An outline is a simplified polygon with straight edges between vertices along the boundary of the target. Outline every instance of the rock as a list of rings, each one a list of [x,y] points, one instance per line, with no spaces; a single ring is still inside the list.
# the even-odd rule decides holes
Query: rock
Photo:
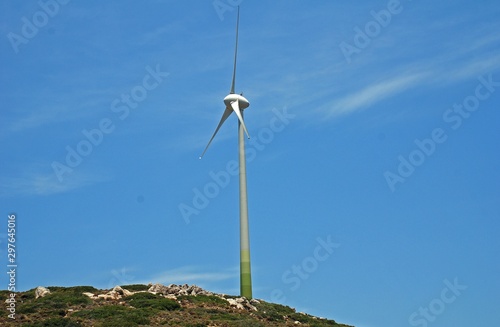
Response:
[[[114,291],[111,291],[105,294],[100,294],[96,297],[99,299],[108,300],[116,300],[121,299],[121,295],[118,293]]]
[[[88,292],[83,292],[82,294],[94,300],[98,299],[109,300],[118,300],[122,298],[123,297],[129,296],[135,294],[135,292],[131,292],[118,286],[116,286],[110,291],[104,294],[95,295],[95,294]]]
[[[231,306],[241,310],[254,311],[259,311],[253,304],[259,304],[260,301],[253,299],[248,300],[246,297],[228,298],[223,294],[219,294],[207,291],[196,285],[190,285],[186,284],[182,285],[171,284],[167,286],[160,284],[149,284],[150,288],[146,291],[131,292],[119,286],[115,286],[112,290],[105,294],[96,295],[89,292],[82,293],[95,301],[96,299],[111,300],[119,300],[123,297],[131,296],[131,295],[142,292],[149,292],[149,293],[162,295],[163,297],[175,300],[180,296],[188,295],[193,296],[203,295],[210,296],[216,296],[227,301]]]
[[[159,284],[153,284],[148,290],[148,292],[153,293],[167,294],[167,286],[166,286]]]
[[[119,286],[115,286],[112,290],[105,294],[98,294],[96,298],[95,294],[92,298],[94,299],[113,300],[118,300],[122,298],[123,297],[129,296],[135,294],[135,293],[122,288]],[[92,293],[88,293],[92,295],[94,295]],[[85,295],[89,296],[88,294]]]
[[[249,303],[245,306],[247,306],[247,308],[253,311],[258,311],[258,309],[254,306]]]
[[[241,297],[237,298],[227,298],[226,300],[231,306],[235,306],[237,309],[248,310],[258,311],[256,307],[251,304],[249,300],[244,297]]]
[[[189,284],[179,285],[171,284],[167,286],[159,284],[153,284],[148,290],[148,292],[157,294],[161,294],[165,296],[170,295],[175,296],[192,295],[190,296],[205,295],[213,295],[214,293],[207,291],[196,285],[187,285]]]
[[[38,298],[46,296],[48,294],[50,294],[50,290],[44,287],[40,286],[36,288],[35,293],[35,298],[38,299]]]
[[[232,306],[242,310],[247,310],[258,311],[256,307],[252,303],[257,304],[261,303],[257,300],[249,300],[244,297],[234,298],[227,298],[222,294],[218,294],[208,291],[207,291],[196,285],[187,285],[189,284],[179,285],[171,284],[167,286],[160,284],[155,284],[150,286],[148,292],[156,294],[160,294],[168,298],[171,298],[177,300],[177,296],[184,296],[188,295],[193,296],[204,295],[211,296],[217,296],[222,299],[226,300]]]
[[[115,286],[112,291],[113,291],[121,295],[122,296],[130,296],[134,294],[134,293],[122,288],[119,286]]]
[[[244,310],[245,308],[242,304],[235,299],[231,298],[227,298],[229,299],[226,299],[228,303],[232,306],[236,307],[238,309]]]

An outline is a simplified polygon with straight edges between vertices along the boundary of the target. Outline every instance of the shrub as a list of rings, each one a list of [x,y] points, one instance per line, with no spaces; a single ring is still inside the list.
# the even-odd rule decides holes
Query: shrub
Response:
[[[55,291],[41,298],[37,299],[31,299],[29,296],[26,300],[22,295],[21,297],[24,302],[20,302],[16,310],[18,314],[25,314],[44,313],[50,316],[59,315],[64,315],[67,308],[74,305],[80,305],[84,306],[92,302],[89,298],[82,294],[79,294],[75,292],[67,292]]]
[[[16,308],[16,313],[19,314],[27,314],[36,313],[40,307],[40,305],[35,303],[20,303]]]
[[[137,293],[125,298],[125,301],[130,305],[136,308],[147,308],[161,310],[170,310],[168,311],[179,309],[180,305],[174,300],[165,298],[161,296],[150,293]]]
[[[235,322],[233,326],[236,327],[263,327],[267,326],[263,323],[253,319],[251,320],[244,320]]]
[[[33,290],[32,290],[19,294],[18,295],[22,301],[34,300],[35,298],[35,291]]]
[[[190,295],[188,296],[182,296],[178,297],[179,300],[183,300],[196,304],[204,303],[210,305],[222,307],[226,307],[230,304],[225,300],[219,297],[212,295],[198,295],[194,296]]]
[[[262,302],[256,305],[258,311],[257,316],[258,316],[269,321],[280,321],[284,320],[284,316],[288,316],[294,314],[295,310],[287,306],[276,304]]]
[[[150,287],[150,286],[142,284],[130,284],[132,285],[128,285],[120,286],[124,289],[126,289],[133,292],[142,291],[147,291]]]
[[[0,299],[3,300],[7,299],[7,298],[11,292],[7,290],[0,290]]]
[[[96,293],[98,290],[92,286],[79,286],[67,287],[49,286],[51,287],[47,287],[50,291],[52,293],[56,292],[60,293],[64,293],[81,294],[84,292]]]
[[[91,310],[84,310],[73,313],[73,316],[97,321],[107,327],[124,327],[142,325],[148,325],[150,321],[149,322],[148,314],[142,310],[138,310],[118,305],[109,305],[107,306],[98,307]]]
[[[63,318],[51,318],[41,321],[40,321],[33,323],[26,323],[21,326],[23,327],[79,327],[81,326],[77,323],[69,319]]]
[[[65,308],[72,305],[89,304],[92,302],[88,297],[79,292],[53,292],[41,298],[34,301],[40,303],[47,307],[58,308]]]

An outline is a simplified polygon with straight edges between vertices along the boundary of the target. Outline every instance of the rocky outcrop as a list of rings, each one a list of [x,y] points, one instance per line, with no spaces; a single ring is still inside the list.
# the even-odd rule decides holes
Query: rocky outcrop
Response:
[[[179,285],[171,284],[167,286],[160,284],[153,284],[148,290],[148,292],[157,294],[179,296],[192,295],[190,296],[203,295],[216,295],[214,293],[207,291],[196,285],[187,285],[189,284]]]
[[[249,300],[243,297],[233,298],[227,297],[223,294],[219,294],[207,291],[196,285],[187,285],[189,284],[179,285],[171,284],[167,286],[160,284],[153,284],[148,290],[148,292],[156,294],[161,294],[167,297],[175,298],[175,299],[179,296],[184,296],[188,295],[192,296],[203,295],[210,295],[217,296],[225,300],[232,306],[242,310],[248,310],[257,311],[257,308],[251,303],[260,303],[256,300]]]
[[[115,286],[112,291],[122,296],[129,296],[135,294],[135,293],[122,288],[123,287],[117,286]]]
[[[116,286],[111,290],[102,294],[96,294],[89,292],[81,293],[93,300],[116,301],[134,294],[143,292],[147,292],[160,295],[166,298],[177,300],[177,297],[182,296],[197,296],[201,295],[212,296],[216,296],[227,301],[229,305],[237,309],[251,311],[257,311],[257,308],[253,305],[259,303],[259,301],[254,299],[249,300],[244,297],[229,297],[223,294],[219,294],[204,290],[204,289],[196,285],[190,285],[186,284],[182,285],[171,284],[167,286],[160,284],[151,285],[147,291],[141,291],[133,292],[123,288],[120,286]],[[36,298],[42,297],[50,293],[48,289],[40,286],[35,290]]]
[[[35,293],[35,298],[37,299],[41,297],[43,297],[49,294],[50,294],[50,290],[47,288],[40,286],[36,288]]]
[[[95,295],[95,294],[88,292],[86,292],[82,293],[82,294],[87,296],[92,299],[114,300],[118,300],[122,298],[123,297],[129,296],[134,294],[137,292],[132,292],[125,289],[119,286],[115,286],[112,290],[104,294]]]
[[[249,300],[244,297],[240,297],[238,298],[226,298],[226,301],[232,306],[238,308],[236,309],[247,310],[258,311],[257,308],[251,303],[259,303],[259,301],[253,299]]]

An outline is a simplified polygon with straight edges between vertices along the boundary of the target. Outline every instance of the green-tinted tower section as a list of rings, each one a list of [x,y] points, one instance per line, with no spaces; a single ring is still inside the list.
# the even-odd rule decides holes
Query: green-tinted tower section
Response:
[[[240,287],[241,295],[251,300],[252,294],[251,270],[250,257],[249,235],[248,212],[247,191],[246,176],[246,165],[244,131],[242,124],[238,123],[239,155],[240,200]]]

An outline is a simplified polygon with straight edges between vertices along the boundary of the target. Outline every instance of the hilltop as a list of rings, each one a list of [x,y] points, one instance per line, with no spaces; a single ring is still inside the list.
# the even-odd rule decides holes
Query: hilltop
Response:
[[[40,287],[23,292],[15,292],[15,320],[9,318],[10,292],[4,290],[0,292],[0,299],[4,304],[0,309],[0,326],[42,327],[91,327],[174,326],[196,327],[221,326],[254,327],[269,326],[353,327],[337,323],[333,320],[315,317],[304,313],[299,313],[294,309],[284,305],[269,303],[264,301],[220,294],[207,291],[195,285],[134,285],[117,286],[111,290],[100,290],[90,286],[62,287]]]

